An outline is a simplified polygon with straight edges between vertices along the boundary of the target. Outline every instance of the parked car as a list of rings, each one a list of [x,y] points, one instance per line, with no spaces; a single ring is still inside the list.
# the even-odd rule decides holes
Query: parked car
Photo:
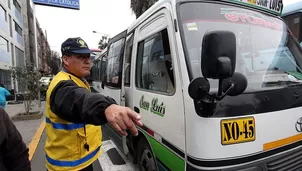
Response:
[[[41,79],[39,80],[42,85],[43,86],[49,87],[48,86],[49,84],[52,78],[53,77],[41,77]]]

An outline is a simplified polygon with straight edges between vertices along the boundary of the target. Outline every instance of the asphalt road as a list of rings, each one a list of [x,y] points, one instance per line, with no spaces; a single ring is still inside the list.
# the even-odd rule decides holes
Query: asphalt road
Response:
[[[119,151],[114,143],[109,139],[108,135],[104,132],[103,135],[103,152],[99,159],[93,164],[94,170],[95,171],[137,171],[136,167]],[[46,140],[46,136],[44,131],[43,133],[35,153],[31,162],[32,167],[32,171],[46,171],[45,164],[45,156],[44,145]]]

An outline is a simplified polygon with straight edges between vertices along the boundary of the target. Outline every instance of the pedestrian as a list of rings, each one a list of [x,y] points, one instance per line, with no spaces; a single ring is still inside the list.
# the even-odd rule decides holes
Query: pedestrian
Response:
[[[92,163],[97,160],[101,153],[102,135],[101,126],[107,123],[111,125],[116,131],[122,135],[127,135],[126,130],[130,130],[136,137],[139,134],[135,124],[142,126],[141,117],[135,112],[128,108],[117,105],[114,99],[90,91],[90,87],[84,77],[90,74],[91,59],[90,56],[91,51],[84,40],[80,38],[69,38],[61,45],[62,59],[62,71],[53,77],[46,94],[46,132],[47,138],[45,146],[46,156],[46,166],[49,171],[67,171],[71,170],[93,171]]]
[[[4,110],[6,106],[6,97],[11,95],[11,93],[6,89],[2,83],[0,83],[0,105]]]
[[[21,136],[19,132],[4,109],[0,107],[0,171],[31,171],[31,165],[29,159],[29,155],[28,153],[29,151]]]

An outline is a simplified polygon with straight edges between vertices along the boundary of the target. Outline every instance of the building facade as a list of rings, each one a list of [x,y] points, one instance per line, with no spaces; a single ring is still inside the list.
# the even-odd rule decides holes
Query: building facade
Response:
[[[16,89],[16,85],[14,81],[11,77],[9,70],[11,66],[24,66],[25,57],[24,50],[24,36],[23,29],[24,27],[22,13],[21,0],[0,0],[0,82],[4,84],[7,89]]]
[[[37,27],[36,25],[37,30],[37,34],[38,52],[38,67],[41,73],[44,74],[48,74],[50,71],[50,69],[46,62],[46,60],[47,56],[46,56],[48,51],[50,51],[50,47],[48,42],[47,39],[47,34],[45,30],[45,34],[42,28],[41,30],[38,20],[37,23]]]
[[[39,60],[39,66],[35,67],[42,68],[46,73],[48,68],[45,63],[43,59],[45,58],[46,50],[49,50],[49,45],[45,36],[37,21],[37,36],[35,34],[33,7],[31,0],[0,0],[0,83],[3,83],[7,89],[12,90],[13,88],[15,92],[21,92],[23,91],[22,87],[18,86],[17,81],[11,78],[11,75],[9,70],[11,66],[20,67],[24,67],[27,61],[32,63],[37,64],[36,60]],[[36,53],[35,38],[37,37],[38,47],[38,58],[36,57]]]

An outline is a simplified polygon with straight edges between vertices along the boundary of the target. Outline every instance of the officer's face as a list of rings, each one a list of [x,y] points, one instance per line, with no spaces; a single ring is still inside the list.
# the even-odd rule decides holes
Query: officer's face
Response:
[[[79,77],[84,77],[90,74],[90,70],[91,62],[90,54],[73,54],[69,56],[64,56],[64,58],[63,59],[66,66],[66,69],[70,72]]]

